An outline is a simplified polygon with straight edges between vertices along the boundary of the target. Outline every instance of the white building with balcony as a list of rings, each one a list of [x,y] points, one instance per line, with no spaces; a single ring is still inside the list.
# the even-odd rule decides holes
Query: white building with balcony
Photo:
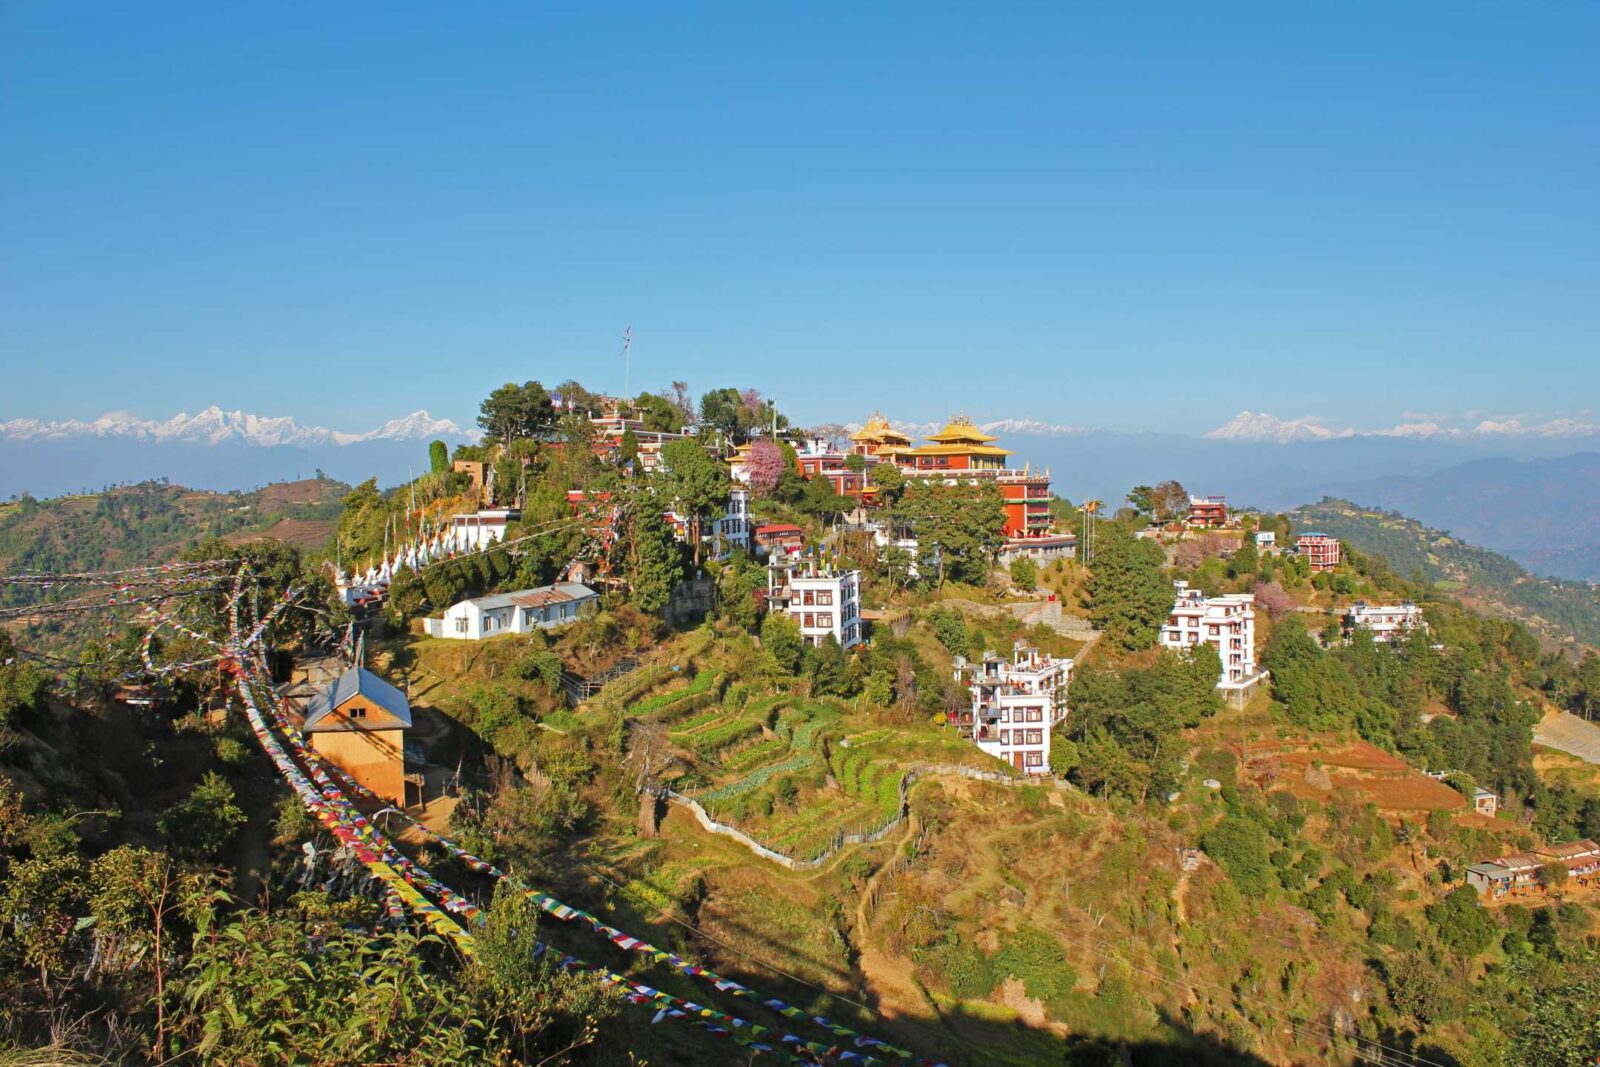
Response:
[[[1344,615],[1343,626],[1347,638],[1358,628],[1368,630],[1376,643],[1386,643],[1401,639],[1413,629],[1427,629],[1421,610],[1415,603],[1407,602],[1397,605],[1372,605],[1359,601]]]
[[[797,623],[805,643],[820,647],[830,634],[846,651],[860,643],[862,636],[860,605],[860,572],[855,570],[838,571],[814,554],[802,558],[774,552],[769,563],[767,600],[768,610],[786,614]]]
[[[955,664],[955,679],[967,685],[971,698],[970,709],[955,714],[961,736],[969,737],[983,752],[1009,763],[1023,774],[1048,774],[1052,728],[1067,718],[1066,698],[1074,661],[1054,658],[1019,640],[1008,660],[988,650],[978,662],[969,663],[959,656]]]
[[[1218,688],[1243,695],[1266,675],[1257,669],[1254,654],[1255,628],[1254,594],[1224,594],[1209,598],[1200,590],[1190,588],[1186,581],[1174,582],[1177,596],[1167,623],[1161,628],[1160,641],[1162,647],[1178,651],[1189,650],[1203,643],[1215,647],[1223,664]]]

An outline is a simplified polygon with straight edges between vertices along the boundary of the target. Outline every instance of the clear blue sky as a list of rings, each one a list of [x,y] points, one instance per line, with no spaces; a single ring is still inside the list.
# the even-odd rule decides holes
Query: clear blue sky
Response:
[[[801,421],[858,418],[875,408],[921,420],[952,411],[1124,428],[1210,429],[1242,408],[1380,427],[1410,411],[1572,414],[1600,398],[1600,13],[1594,4],[1117,5],[670,5],[276,4],[38,4],[0,9],[0,417],[86,418],[114,408],[154,417],[215,404],[355,429],[419,407],[465,421],[493,384],[527,377],[621,388],[620,331],[634,326],[634,386],[758,384]]]

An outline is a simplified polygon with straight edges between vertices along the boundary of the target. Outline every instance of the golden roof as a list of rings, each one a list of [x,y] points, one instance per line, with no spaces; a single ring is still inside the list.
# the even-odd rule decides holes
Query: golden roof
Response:
[[[917,455],[969,455],[1003,457],[1015,454],[1010,450],[985,444],[950,443],[932,444],[904,450],[902,454]],[[984,440],[995,440],[991,437]]]
[[[944,444],[951,444],[961,442],[984,444],[994,441],[998,438],[983,433],[965,415],[958,415],[949,421],[942,432],[928,436],[928,440]]]
[[[859,442],[896,442],[909,444],[910,437],[892,428],[885,416],[880,413],[873,413],[862,428],[851,435],[851,440]]]

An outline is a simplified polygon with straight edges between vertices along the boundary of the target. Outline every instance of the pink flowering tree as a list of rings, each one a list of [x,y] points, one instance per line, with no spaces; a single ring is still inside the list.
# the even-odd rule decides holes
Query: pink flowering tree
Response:
[[[1277,581],[1258,583],[1253,590],[1257,606],[1268,612],[1274,618],[1293,607],[1293,599]]]
[[[758,496],[770,497],[776,489],[785,466],[785,458],[779,445],[771,439],[759,439],[751,446],[748,461],[751,488]]]

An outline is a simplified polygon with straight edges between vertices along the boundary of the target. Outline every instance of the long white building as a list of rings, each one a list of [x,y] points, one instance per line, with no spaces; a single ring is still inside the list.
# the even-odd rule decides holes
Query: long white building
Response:
[[[577,582],[560,584],[464,600],[446,610],[441,619],[425,619],[425,631],[430,637],[463,640],[480,640],[505,634],[526,634],[538,629],[554,629],[576,621],[584,610],[599,601],[599,593]]]
[[[1177,596],[1166,625],[1161,628],[1160,641],[1162,647],[1175,650],[1186,650],[1203,643],[1216,647],[1222,662],[1219,688],[1235,688],[1252,684],[1259,676],[1254,656],[1255,630],[1254,594],[1225,594],[1207,598],[1201,590],[1190,588],[1186,581],[1174,582]]]
[[[860,571],[837,571],[814,555],[798,558],[782,553],[773,553],[768,570],[767,610],[785,613],[796,622],[807,644],[821,646],[830,634],[842,648],[849,649],[860,643],[862,636],[860,609]]]
[[[1420,607],[1408,601],[1399,605],[1370,605],[1364,602],[1356,602],[1345,615],[1343,625],[1346,636],[1350,635],[1358,628],[1369,630],[1375,642],[1386,643],[1403,638],[1410,631],[1417,628],[1427,629]]]
[[[957,714],[957,728],[986,753],[1011,764],[1017,770],[1027,774],[1048,774],[1051,730],[1067,717],[1066,697],[1073,670],[1073,660],[1054,658],[1019,640],[1014,646],[1009,660],[987,651],[979,662],[969,663],[958,656],[955,666],[955,679],[968,685],[971,701],[969,710]]]

